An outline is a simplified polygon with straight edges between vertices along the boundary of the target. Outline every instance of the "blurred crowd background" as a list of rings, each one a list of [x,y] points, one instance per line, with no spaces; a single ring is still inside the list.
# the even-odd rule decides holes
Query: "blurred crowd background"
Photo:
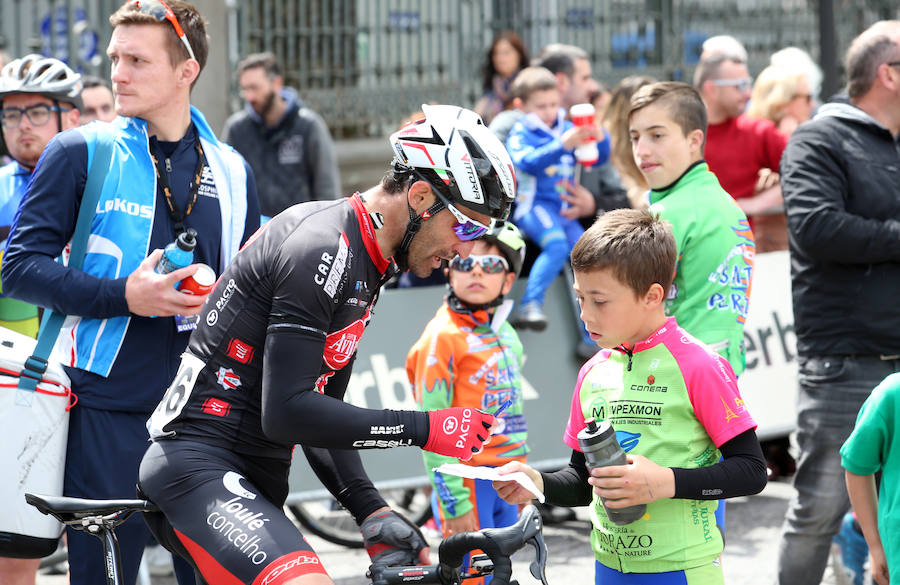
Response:
[[[589,52],[594,78],[611,88],[628,75],[643,74],[659,80],[691,80],[703,43],[710,36],[726,34],[738,38],[747,49],[749,72],[755,76],[767,65],[771,54],[789,45],[805,49],[822,68],[821,98],[836,93],[843,82],[841,59],[851,39],[875,20],[896,17],[896,0],[520,0],[458,0],[453,2],[390,0],[197,0],[196,5],[208,19],[211,42],[210,60],[193,93],[193,102],[205,113],[214,129],[221,129],[228,115],[242,107],[234,71],[243,55],[271,50],[283,66],[285,85],[297,88],[305,104],[321,115],[338,144],[337,153],[344,192],[367,185],[380,175],[390,150],[384,137],[424,103],[433,102],[474,106],[482,95],[484,54],[497,32],[515,30],[532,51],[554,42],[576,45]],[[35,52],[59,58],[82,72],[108,78],[109,64],[103,51],[111,30],[107,18],[121,3],[117,0],[4,0],[0,5],[0,49],[13,57]]]

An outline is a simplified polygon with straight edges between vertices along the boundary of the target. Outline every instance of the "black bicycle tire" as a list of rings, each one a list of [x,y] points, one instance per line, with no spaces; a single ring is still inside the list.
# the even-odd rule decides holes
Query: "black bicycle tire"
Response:
[[[331,523],[327,522],[310,512],[309,506],[302,502],[298,502],[287,507],[301,526],[311,533],[330,542],[350,548],[363,548],[362,535],[356,530],[343,530]],[[403,505],[398,507],[397,511],[403,514],[412,522],[421,527],[432,518],[433,514],[430,504],[425,506],[415,514],[409,514],[408,506],[417,491],[423,488],[410,488],[403,491],[404,500],[402,500]],[[347,516],[347,520],[350,520],[349,513],[341,508],[341,513]],[[407,500],[406,497],[409,493],[413,494]]]

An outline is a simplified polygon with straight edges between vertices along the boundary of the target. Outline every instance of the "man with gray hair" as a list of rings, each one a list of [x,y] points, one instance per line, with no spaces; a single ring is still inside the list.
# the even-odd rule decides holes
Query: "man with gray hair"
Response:
[[[828,557],[832,538],[840,530],[843,516],[850,508],[839,449],[853,429],[859,409],[874,387],[889,374],[900,371],[900,306],[895,299],[900,284],[900,185],[896,179],[900,162],[900,20],[876,22],[852,42],[846,56],[848,102],[822,105],[814,120],[799,127],[791,137],[781,162],[781,177],[790,237],[793,300],[799,371],[798,438],[800,453],[794,484],[796,491],[785,518],[779,552],[778,582],[783,585],[810,585],[820,583]]]
[[[744,111],[751,94],[752,82],[746,63],[735,56],[723,53],[714,53],[700,61],[695,72],[694,83],[707,108],[708,124],[706,139],[705,157],[710,169],[717,177],[723,188],[734,198],[753,224],[753,216],[781,206],[781,193],[777,185],[759,188],[759,173],[764,169],[777,170],[787,139],[771,121],[745,116]]]
[[[748,61],[748,54],[746,49],[740,41],[731,35],[716,35],[706,39],[702,45],[702,51],[700,56],[700,60],[705,59],[717,54],[726,56],[735,60],[745,63]]]

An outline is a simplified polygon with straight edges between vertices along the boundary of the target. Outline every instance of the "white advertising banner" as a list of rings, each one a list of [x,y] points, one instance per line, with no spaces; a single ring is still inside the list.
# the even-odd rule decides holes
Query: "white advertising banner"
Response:
[[[793,326],[789,253],[785,251],[757,254],[754,268],[748,318],[745,327],[745,336],[747,368],[739,380],[742,397],[758,425],[757,434],[763,440],[788,434],[796,428],[797,381],[796,337]]]

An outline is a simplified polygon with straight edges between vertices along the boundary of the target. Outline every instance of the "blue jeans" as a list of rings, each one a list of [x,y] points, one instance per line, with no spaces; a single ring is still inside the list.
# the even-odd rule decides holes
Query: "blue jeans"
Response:
[[[536,302],[543,306],[545,293],[554,280],[560,273],[573,247],[584,231],[578,220],[569,220],[559,214],[558,207],[544,206],[538,201],[529,212],[516,221],[516,225],[534,242],[542,248],[531,269],[521,303]]]
[[[795,493],[790,503],[782,530],[778,563],[778,583],[782,585],[815,585],[820,584],[829,555],[832,538],[839,531],[842,518],[850,507],[839,450],[854,428],[859,409],[874,387],[886,377],[900,368],[900,360],[883,360],[876,356],[804,356],[799,358],[798,439],[800,451],[794,483]]]

